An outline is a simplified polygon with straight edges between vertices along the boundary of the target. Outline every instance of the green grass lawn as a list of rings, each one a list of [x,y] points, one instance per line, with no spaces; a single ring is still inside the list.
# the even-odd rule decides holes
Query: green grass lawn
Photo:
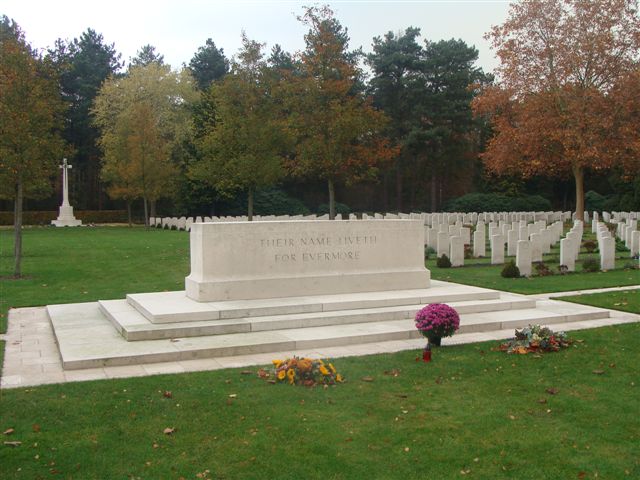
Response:
[[[0,478],[67,478],[90,479],[145,478],[326,478],[331,479],[394,478],[640,478],[640,323],[572,333],[580,342],[566,351],[542,356],[511,356],[491,350],[498,342],[441,348],[430,365],[415,361],[417,351],[336,360],[348,383],[327,389],[271,385],[256,376],[232,370],[53,385],[0,391],[0,432],[13,429],[2,441],[20,441],[20,446],[0,445]],[[11,307],[122,298],[126,293],[182,289],[188,270],[188,234],[182,232],[105,227],[68,229],[37,228],[24,230],[24,273],[29,277],[19,281],[2,278],[1,314]],[[509,280],[499,277],[500,268],[483,265],[441,270],[428,262],[434,278],[514,291],[541,292],[638,283],[638,271],[620,269],[610,272]],[[11,275],[11,230],[1,230],[0,276]],[[591,300],[599,306],[637,308],[637,298],[607,295]],[[177,429],[173,435],[162,434],[168,426]],[[174,392],[171,399],[162,396],[165,389]]]
[[[1,282],[0,309],[0,332],[6,331],[6,316],[8,308],[63,303],[83,302],[121,298],[130,293],[184,289],[184,278],[189,272],[189,238],[187,232],[121,227],[84,227],[80,228],[26,228],[23,234],[23,248],[24,252],[22,270],[25,278],[20,280],[7,279],[13,272],[13,230],[0,230],[0,272]]]
[[[558,274],[559,258],[559,247],[554,247],[550,254],[543,255],[543,261],[554,274],[549,276],[537,276],[534,268],[532,277],[524,278],[501,278],[502,265],[494,266],[490,264],[490,258],[477,258],[465,259],[465,266],[456,268],[437,268],[435,254],[431,255],[426,264],[431,273],[433,279],[477,286],[524,294],[531,294],[634,285],[640,284],[640,271],[637,267],[639,261],[630,259],[628,251],[616,253],[616,269],[604,272],[594,272],[588,273],[582,271],[582,262],[585,258],[592,257],[600,260],[597,253],[588,254],[583,250],[576,264],[576,272],[563,275]],[[585,231],[585,239],[594,237],[591,233]],[[507,262],[516,257],[505,257]],[[628,268],[633,265],[637,268]]]
[[[516,478],[520,479],[593,478],[640,478],[640,323],[572,333],[571,337],[581,341],[567,350],[541,356],[512,356],[492,350],[497,342],[436,349],[433,363],[415,362],[416,351],[335,360],[348,383],[326,389],[272,385],[254,375],[232,370],[55,385],[1,391],[0,430],[15,429],[2,440],[23,442],[19,447],[0,446],[0,478],[68,478],[91,479],[142,478],[184,478],[267,479],[271,478],[382,479]],[[175,428],[173,435],[162,434],[166,427]],[[163,397],[164,390],[172,391],[172,398]]]
[[[640,288],[633,290],[626,290],[584,295],[569,296],[557,298],[560,300],[590,305],[599,307],[624,311],[637,314],[640,314]]]

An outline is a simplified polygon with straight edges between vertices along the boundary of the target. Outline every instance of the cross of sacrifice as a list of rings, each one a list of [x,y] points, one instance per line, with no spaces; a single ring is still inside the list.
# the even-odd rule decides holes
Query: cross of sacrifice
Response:
[[[68,164],[66,158],[63,159],[63,164],[58,166],[63,172],[63,201],[62,206],[69,206],[68,195],[68,169],[72,169],[72,165]]]

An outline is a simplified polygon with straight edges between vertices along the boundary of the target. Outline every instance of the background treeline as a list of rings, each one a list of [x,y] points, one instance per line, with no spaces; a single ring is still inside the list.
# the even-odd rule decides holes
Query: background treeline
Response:
[[[551,179],[534,174],[523,180],[518,174],[490,175],[479,158],[494,130],[486,117],[473,115],[471,104],[475,96],[494,82],[493,76],[477,66],[478,50],[460,40],[423,41],[418,27],[374,38],[370,55],[350,49],[347,31],[327,7],[309,7],[299,19],[309,28],[304,52],[290,53],[276,45],[266,53],[264,45],[243,36],[243,48],[231,58],[209,38],[187,64],[174,71],[152,45],[146,45],[125,65],[114,44],[107,43],[99,33],[89,29],[73,40],[59,40],[46,53],[32,50],[18,26],[5,16],[1,21],[3,44],[12,38],[24,44],[37,70],[57,85],[61,104],[36,107],[48,110],[63,142],[40,154],[66,156],[73,167],[70,173],[71,203],[78,210],[127,210],[135,215],[209,215],[297,213],[339,211],[393,211],[574,209],[576,188],[570,175]],[[640,178],[613,167],[605,173],[585,178],[586,209],[640,210]],[[55,210],[59,204],[60,176],[55,167],[42,169],[37,183],[25,183],[25,207],[30,210]],[[8,181],[0,203],[0,210],[14,210],[15,184]],[[3,111],[3,122],[11,118],[10,106]]]

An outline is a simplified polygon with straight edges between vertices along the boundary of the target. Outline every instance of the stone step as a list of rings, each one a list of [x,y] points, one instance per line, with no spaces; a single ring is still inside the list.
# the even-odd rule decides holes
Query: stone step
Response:
[[[425,305],[429,303],[495,299],[499,298],[499,292],[482,288],[432,281],[432,286],[427,289],[387,291],[295,297],[217,302],[198,302],[187,297],[184,291],[134,294],[127,295],[127,302],[153,323],[172,323],[202,321],[304,313],[323,312],[408,305]]]
[[[273,315],[215,320],[155,324],[151,322],[125,300],[98,301],[101,311],[126,340],[133,341],[213,335],[324,326],[353,323],[360,323],[414,318],[416,313],[424,305],[407,305],[372,308],[367,308],[281,315]],[[455,302],[447,302],[461,314],[529,308],[535,308],[536,300],[503,293],[502,298],[485,300],[470,300]]]
[[[126,341],[101,312],[98,303],[47,306],[47,311],[51,320],[59,347],[64,369],[81,369],[105,366],[127,365],[251,354],[288,351],[416,338],[420,336],[416,330],[412,319],[381,321],[254,332],[249,332],[173,339]],[[551,301],[539,301],[536,308],[462,314],[460,333],[483,332],[511,329],[537,323],[548,325],[609,317],[609,311],[580,305]]]

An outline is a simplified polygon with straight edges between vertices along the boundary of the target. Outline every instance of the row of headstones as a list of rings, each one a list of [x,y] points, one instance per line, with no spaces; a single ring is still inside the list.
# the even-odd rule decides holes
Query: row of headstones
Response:
[[[388,213],[384,214],[378,213],[371,215],[364,213],[359,217],[355,214],[344,215],[336,214],[336,220],[347,219],[351,220],[364,219],[422,219],[425,225],[452,224],[461,223],[474,225],[479,221],[487,222],[512,220],[510,221],[523,220],[529,221],[536,220],[547,220],[552,217],[565,220],[571,217],[571,212],[532,212],[502,213],[492,212],[463,214],[465,213]],[[207,217],[199,216],[195,217],[150,217],[151,226],[162,228],[185,230],[193,223],[207,222],[239,222],[248,220],[248,216],[215,216]],[[329,220],[329,214],[322,215],[272,215],[266,216],[254,215],[253,221],[261,221],[304,220]]]
[[[616,237],[620,239],[630,251],[632,257],[640,254],[640,231],[638,231],[638,220],[636,219],[627,218],[625,221],[616,223]],[[591,227],[595,229],[598,227]]]
[[[584,229],[583,221],[576,220],[567,235],[561,239],[563,231],[563,223],[559,220],[548,226],[542,220],[529,225],[523,220],[512,224],[504,222],[489,224],[489,236],[491,252],[491,264],[503,264],[505,260],[505,242],[507,247],[507,255],[516,257],[515,262],[522,276],[531,276],[533,262],[542,262],[543,254],[550,253],[552,247],[560,241],[560,264],[564,266],[567,272],[575,272],[575,263],[579,255]],[[459,224],[453,225],[438,224],[433,227],[426,227],[425,240],[427,245],[435,250],[438,257],[447,254],[453,267],[464,266],[465,245],[470,245],[470,229]],[[615,242],[605,224],[594,220],[594,230],[597,234],[601,270],[609,270],[615,268]],[[628,218],[625,222],[617,223],[618,238],[626,239],[632,258],[640,253],[640,233],[637,229],[637,220]],[[486,257],[486,229],[483,221],[479,221],[473,234],[473,257]]]

